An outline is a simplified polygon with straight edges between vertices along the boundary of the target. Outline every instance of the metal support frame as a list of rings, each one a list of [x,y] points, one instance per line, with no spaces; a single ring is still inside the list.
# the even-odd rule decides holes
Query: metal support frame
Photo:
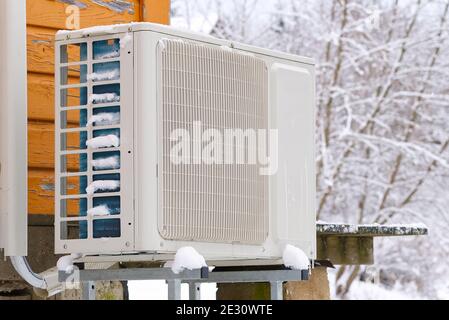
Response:
[[[270,283],[271,300],[283,300],[283,282],[279,281],[275,281]]]
[[[181,300],[181,281],[182,280],[178,279],[167,280],[168,288],[168,300]]]
[[[185,281],[200,281],[208,277],[209,272],[208,268],[197,269],[193,270],[186,270],[178,274],[173,273],[171,269],[167,268],[135,268],[131,269],[119,269],[77,270],[74,272],[78,272],[78,278],[82,286],[82,296],[83,300],[95,300],[95,281],[115,281],[150,280],[166,280],[168,285],[168,298],[171,300],[180,300],[181,296],[181,283]],[[59,281],[62,282],[73,279],[73,274],[68,274],[64,272],[59,272]]]
[[[189,300],[201,300],[201,283],[193,282],[189,282]]]
[[[83,282],[82,289],[82,300],[96,300],[96,283],[93,281],[89,281],[87,282]]]
[[[191,270],[186,270],[178,274],[173,273],[171,269],[167,268],[144,268],[122,269],[77,270],[79,273],[79,280],[82,284],[83,292],[81,297],[85,300],[95,300],[96,291],[95,286],[95,281],[118,281],[153,280],[166,280],[168,287],[168,300],[181,300],[181,284],[186,282],[189,286],[189,300],[201,300],[201,283],[270,283],[272,300],[283,300],[283,283],[287,281],[306,281],[309,277],[309,270],[292,270],[277,266],[270,269],[260,269],[240,270],[233,268],[217,268],[211,272],[206,268]],[[71,279],[74,275],[61,272],[59,274],[59,281],[63,282]]]

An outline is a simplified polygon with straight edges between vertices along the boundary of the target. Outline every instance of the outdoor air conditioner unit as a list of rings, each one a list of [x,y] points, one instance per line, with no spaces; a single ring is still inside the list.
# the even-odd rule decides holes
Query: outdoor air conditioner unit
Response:
[[[56,253],[111,254],[171,254],[181,247],[192,246],[209,260],[279,259],[285,244],[291,244],[300,248],[312,259],[316,258],[314,117],[315,109],[314,64],[310,59],[217,39],[150,23],[141,23],[87,29],[69,32],[59,32],[56,38],[56,194],[55,244]]]

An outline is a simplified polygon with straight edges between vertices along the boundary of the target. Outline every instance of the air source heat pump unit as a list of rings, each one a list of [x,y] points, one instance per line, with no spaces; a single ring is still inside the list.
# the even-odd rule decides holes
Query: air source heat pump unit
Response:
[[[192,246],[209,260],[279,259],[285,244],[292,244],[304,250],[312,260],[316,256],[315,233],[314,107],[315,102],[313,61],[305,58],[262,49],[147,23],[104,27],[58,33],[56,47],[56,253],[111,254],[130,254],[137,253],[170,254],[184,246]]]

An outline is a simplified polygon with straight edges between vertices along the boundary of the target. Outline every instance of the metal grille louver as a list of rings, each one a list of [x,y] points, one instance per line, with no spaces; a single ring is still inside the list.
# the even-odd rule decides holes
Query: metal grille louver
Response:
[[[133,172],[132,143],[133,106],[132,87],[127,85],[132,77],[132,73],[122,72],[132,66],[133,56],[128,53],[132,47],[132,40],[122,45],[121,40],[123,36],[92,37],[86,41],[72,40],[64,40],[57,44],[55,67],[56,111],[55,141],[56,147],[55,218],[56,252],[61,253],[71,252],[94,253],[102,250],[115,251],[124,251],[132,246],[133,227],[129,222],[133,219],[132,198],[123,196],[124,190],[132,195],[133,176],[125,173]]]
[[[170,150],[174,143],[169,138],[174,129],[184,129],[193,133],[193,122],[201,121],[203,130],[213,128],[223,133],[223,129],[268,129],[268,78],[266,65],[264,61],[253,56],[240,53],[235,50],[176,40],[162,39],[158,46],[158,74],[161,87],[158,110],[161,125],[159,129],[161,142],[159,173],[160,193],[159,230],[163,238],[170,240],[191,240],[195,241],[255,244],[261,244],[266,240],[268,233],[268,177],[259,174],[260,165],[236,164],[175,164],[170,161]],[[247,150],[248,145],[241,146]]]

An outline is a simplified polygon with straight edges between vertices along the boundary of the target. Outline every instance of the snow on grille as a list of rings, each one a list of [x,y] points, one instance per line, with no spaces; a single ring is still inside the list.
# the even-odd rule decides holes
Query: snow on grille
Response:
[[[58,146],[57,169],[57,181],[56,206],[58,213],[55,221],[60,224],[58,238],[67,246],[68,240],[81,241],[121,237],[121,206],[120,179],[122,172],[120,164],[120,135],[122,127],[120,119],[121,104],[120,99],[120,65],[119,38],[102,40],[93,40],[77,43],[63,43],[60,47],[60,59],[57,63],[57,73],[59,80],[56,89],[60,97],[60,102],[56,107],[56,116],[58,124],[56,130],[56,142]]]
[[[207,46],[195,43],[163,39],[158,44],[158,69],[162,90],[159,109],[162,128],[160,127],[162,150],[160,170],[161,208],[159,215],[159,229],[162,236],[170,240],[189,240],[211,242],[235,242],[249,244],[261,244],[266,240],[268,233],[268,177],[259,175],[259,165],[237,164],[174,164],[170,158],[170,150],[174,143],[170,138],[170,134],[177,129],[185,129],[192,133],[194,122],[200,121],[203,129],[244,129],[267,129],[268,96],[267,91],[268,82],[266,65],[262,59],[227,48]]]

